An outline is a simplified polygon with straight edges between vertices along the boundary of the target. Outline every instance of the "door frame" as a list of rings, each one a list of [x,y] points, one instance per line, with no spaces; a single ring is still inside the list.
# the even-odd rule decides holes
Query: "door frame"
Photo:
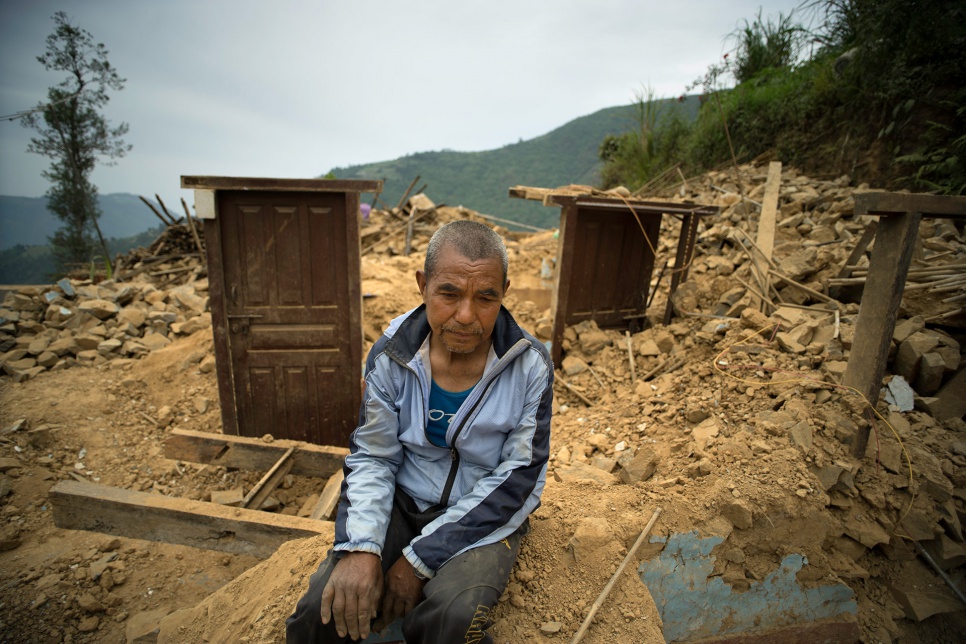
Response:
[[[218,218],[218,192],[225,191],[335,192],[344,193],[347,219],[345,242],[349,264],[348,302],[349,332],[349,364],[353,366],[346,376],[354,382],[361,381],[363,335],[362,330],[361,259],[358,216],[354,216],[359,210],[360,192],[382,192],[382,181],[352,180],[254,178],[199,176],[181,176],[181,188],[194,189],[196,215],[204,224],[206,255],[218,389],[221,411],[223,433],[239,435],[238,415],[229,345],[230,336],[226,314],[225,272],[222,263],[224,250]],[[356,410],[361,402],[361,384],[347,389],[358,393],[353,406]],[[354,416],[348,420],[350,425],[356,424]]]

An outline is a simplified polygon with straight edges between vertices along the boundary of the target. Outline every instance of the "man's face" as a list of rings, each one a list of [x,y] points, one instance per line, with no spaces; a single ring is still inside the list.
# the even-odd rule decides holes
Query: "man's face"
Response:
[[[495,257],[482,260],[472,261],[465,257],[451,244],[446,244],[440,250],[435,272],[428,281],[421,269],[416,275],[420,293],[426,306],[427,318],[434,334],[451,353],[470,354],[481,347],[489,348],[489,342],[509,281],[502,283],[503,272],[500,259]]]

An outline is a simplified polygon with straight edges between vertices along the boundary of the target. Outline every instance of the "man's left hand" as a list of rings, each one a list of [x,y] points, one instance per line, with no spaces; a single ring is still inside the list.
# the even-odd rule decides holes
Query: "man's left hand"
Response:
[[[383,613],[395,617],[403,617],[411,611],[422,598],[422,591],[426,581],[417,577],[415,570],[406,557],[401,556],[391,567],[387,572],[385,578],[385,590],[381,608]]]

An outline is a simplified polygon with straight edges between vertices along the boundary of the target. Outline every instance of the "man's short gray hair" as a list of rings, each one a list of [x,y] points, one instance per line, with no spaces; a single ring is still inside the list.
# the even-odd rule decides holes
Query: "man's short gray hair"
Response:
[[[502,268],[502,284],[506,284],[508,271],[508,256],[502,239],[497,233],[484,224],[469,220],[458,220],[444,225],[435,232],[428,245],[424,265],[424,271],[427,280],[434,274],[441,249],[451,243],[460,254],[472,261],[496,258],[500,260]]]

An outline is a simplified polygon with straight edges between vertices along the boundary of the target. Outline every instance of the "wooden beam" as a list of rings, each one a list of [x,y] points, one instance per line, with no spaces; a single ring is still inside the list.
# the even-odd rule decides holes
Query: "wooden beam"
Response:
[[[341,469],[330,477],[325,486],[315,507],[311,513],[310,518],[316,520],[328,520],[332,518],[338,503],[340,497],[342,484],[344,480],[344,473]]]
[[[781,182],[782,162],[773,160],[769,165],[757,236],[757,246],[767,259],[771,260],[774,244],[776,218]]]
[[[296,179],[248,177],[199,176],[181,176],[181,187],[187,189],[230,190],[252,190],[295,191],[344,192],[381,192],[383,184],[382,180],[344,180],[322,179]]]
[[[271,494],[278,486],[286,475],[290,472],[293,466],[292,456],[295,452],[295,446],[291,446],[276,463],[249,492],[242,501],[242,507],[258,510]]]
[[[266,558],[272,555],[282,543],[289,540],[330,533],[334,524],[301,518],[116,488],[78,481],[60,481],[49,492],[55,525],[60,528],[100,532],[119,536],[157,541]]]
[[[771,161],[769,166],[762,203],[755,248],[762,255],[764,268],[752,257],[756,276],[761,289],[761,294],[756,297],[760,309],[767,314],[767,308],[773,306],[772,301],[767,296],[771,286],[768,265],[771,261],[773,253],[778,205],[781,183],[781,173],[782,165],[780,161]]]
[[[341,469],[344,458],[349,452],[344,448],[317,445],[289,440],[277,440],[267,443],[258,438],[219,434],[177,429],[170,432],[165,442],[164,455],[170,459],[257,471],[269,470],[291,446],[297,448],[292,457],[292,475],[328,478]]]
[[[843,384],[856,390],[874,407],[877,403],[903,290],[921,219],[920,212],[911,212],[881,217],[876,235],[876,241],[870,261],[869,275],[864,289],[848,363],[843,379]],[[869,426],[858,429],[851,453],[858,458],[864,457],[868,440]]]
[[[853,213],[857,216],[871,214],[901,214],[913,212],[918,212],[930,217],[948,217],[957,218],[966,217],[966,197],[922,194],[909,194],[886,192],[857,193],[854,197],[855,204]]]

